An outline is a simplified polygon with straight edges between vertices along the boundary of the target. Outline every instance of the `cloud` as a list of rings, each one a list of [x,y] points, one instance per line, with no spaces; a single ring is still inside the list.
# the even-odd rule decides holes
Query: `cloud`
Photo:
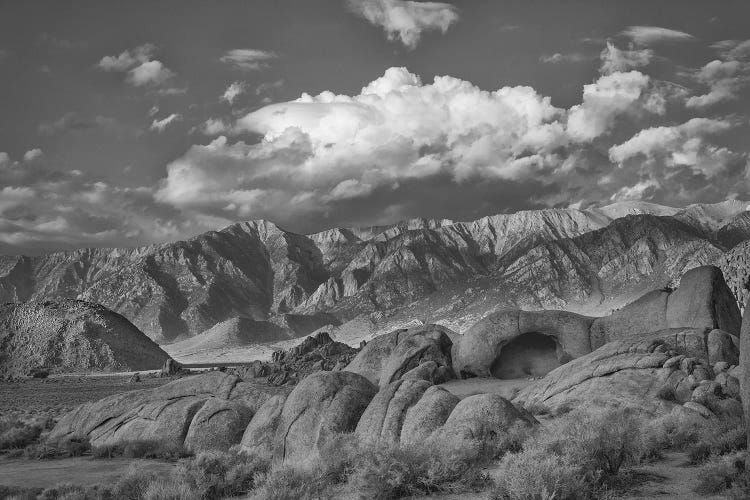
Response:
[[[662,27],[650,26],[630,26],[620,34],[627,37],[638,45],[645,46],[660,43],[671,43],[691,41],[695,39],[694,36],[684,32]]]
[[[725,148],[718,147],[707,142],[709,136],[720,134],[729,130],[735,125],[730,121],[705,118],[694,118],[678,126],[663,126],[644,129],[625,142],[610,148],[609,155],[612,162],[621,165],[632,159],[645,160],[657,163],[667,169],[687,169],[709,180],[724,172],[727,166],[741,156]]]
[[[236,81],[229,85],[221,97],[221,99],[231,104],[233,104],[235,100],[238,96],[247,92],[248,86],[246,82],[242,82]]]
[[[622,72],[643,67],[649,64],[653,56],[653,51],[649,49],[639,49],[632,47],[629,49],[618,49],[611,41],[607,41],[606,46],[602,51],[600,55],[601,63],[600,72],[603,74],[610,74],[616,72]]]
[[[26,152],[23,156],[24,162],[29,163],[33,162],[41,158],[43,155],[42,149],[36,148]]]
[[[159,132],[160,133],[170,126],[183,119],[182,115],[178,113],[173,113],[166,117],[161,120],[154,119],[150,127],[150,130]]]
[[[209,118],[204,124],[200,131],[205,135],[210,136],[217,136],[217,135],[230,133],[232,129],[231,125],[220,119]]]
[[[437,2],[424,2],[397,0],[349,0],[348,4],[351,11],[376,26],[383,28],[389,41],[399,40],[406,48],[413,49],[418,45],[423,32],[430,31],[438,31],[445,33],[452,24],[458,21],[459,16],[456,8],[452,4]]]
[[[555,53],[550,55],[544,55],[540,56],[540,62],[547,64],[558,64],[570,62],[574,63],[588,61],[586,60],[590,59],[582,54],[576,53],[565,54],[559,53]]]
[[[256,71],[265,69],[269,66],[269,61],[275,59],[279,56],[274,52],[255,49],[234,49],[226,52],[220,59],[221,62],[228,64],[238,69],[246,71]]]
[[[625,114],[636,116],[647,113],[659,115],[664,113],[664,108],[666,97],[663,92],[653,87],[649,77],[637,71],[631,71],[626,73],[618,72],[602,76],[594,83],[584,86],[582,104],[573,106],[568,113],[567,126],[568,134],[575,140],[581,142],[591,141],[604,134],[608,133],[613,127],[617,118]]]
[[[173,79],[176,75],[173,71],[167,68],[161,61],[153,59],[154,52],[156,48],[153,44],[145,44],[130,50],[125,51],[117,56],[106,56],[101,59],[97,66],[104,71],[115,72],[127,72],[125,81],[136,87],[149,86],[156,87],[164,85]]]

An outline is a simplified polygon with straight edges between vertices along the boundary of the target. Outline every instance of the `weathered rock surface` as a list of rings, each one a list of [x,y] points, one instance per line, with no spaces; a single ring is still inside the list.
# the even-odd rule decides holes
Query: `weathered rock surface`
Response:
[[[268,399],[258,410],[255,414],[245,430],[241,440],[241,451],[269,458],[273,455],[274,440],[281,415],[286,399],[286,395],[277,395]]]
[[[470,396],[460,401],[453,410],[440,431],[440,435],[449,438],[457,438],[471,440],[491,441],[502,435],[518,421],[533,425],[537,421],[529,414],[516,408],[510,401],[496,394],[480,394],[478,395]]]
[[[410,445],[422,442],[443,426],[460,399],[448,391],[440,387],[433,386],[428,388],[417,402],[407,410],[403,423],[401,433],[401,444]]]
[[[271,389],[266,386],[242,382],[238,377],[217,371],[183,378],[154,389],[132,391],[107,397],[95,402],[84,404],[62,417],[50,433],[49,439],[53,441],[74,438],[88,438],[93,446],[111,445],[143,440],[165,441],[177,445],[184,445],[187,435],[192,436],[187,445],[201,449],[207,445],[206,438],[221,446],[239,443],[247,419],[271,396]]]
[[[198,411],[193,418],[185,438],[184,445],[188,451],[195,452],[210,450],[226,450],[232,445],[240,442],[247,426],[253,416],[252,410],[243,404],[219,398],[213,397],[208,399]]]
[[[102,306],[75,300],[35,301],[19,304],[0,305],[0,375],[25,376],[30,369],[42,367],[53,372],[88,371],[126,371],[158,369],[169,357],[162,349],[122,316]]]
[[[403,424],[408,410],[412,408],[420,399],[425,392],[432,384],[424,380],[407,379],[394,381],[382,388],[375,396],[362,415],[356,427],[356,434],[363,442],[384,442],[395,444],[400,442]]]
[[[740,360],[739,364],[740,368],[739,378],[740,384],[740,396],[743,408],[744,420],[747,432],[748,446],[750,450],[750,306],[750,298],[745,306],[740,337]],[[747,459],[747,466],[750,467],[750,454]]]
[[[452,375],[452,364],[451,353],[452,343],[450,335],[455,334],[448,329],[440,325],[427,324],[404,330],[398,330],[375,338],[364,346],[359,353],[344,370],[360,374],[375,384],[383,387],[400,378],[423,363],[434,362],[437,370],[441,368],[444,375]]]
[[[308,459],[315,456],[321,446],[335,433],[354,431],[358,421],[377,391],[376,386],[359,374],[343,371],[337,372],[320,372],[310,375],[294,388],[285,402],[276,431],[274,442],[274,459],[281,462],[291,462]]]

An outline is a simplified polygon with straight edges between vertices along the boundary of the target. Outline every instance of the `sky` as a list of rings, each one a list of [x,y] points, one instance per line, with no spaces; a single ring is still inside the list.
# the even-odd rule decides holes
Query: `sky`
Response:
[[[635,199],[674,206],[750,198],[750,3],[745,1],[661,0],[472,0],[445,2],[390,0],[198,0],[0,1],[0,254],[34,254],[83,247],[135,246],[186,238],[242,220],[268,219],[289,230],[306,234],[329,228],[384,224],[418,216],[470,221],[485,215],[541,208],[584,208]]]

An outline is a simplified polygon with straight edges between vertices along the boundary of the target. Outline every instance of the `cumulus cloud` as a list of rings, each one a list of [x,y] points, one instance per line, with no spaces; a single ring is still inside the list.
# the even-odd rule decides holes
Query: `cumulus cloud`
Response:
[[[37,148],[24,152],[23,158],[24,162],[30,163],[35,161],[41,158],[43,155],[42,149]]]
[[[653,56],[653,51],[650,49],[638,49],[634,47],[627,49],[620,49],[614,45],[611,41],[607,41],[605,48],[601,51],[600,58],[602,63],[600,69],[601,74],[608,74],[616,72],[622,72],[643,67],[649,64]]]
[[[173,113],[166,117],[161,120],[154,119],[150,127],[150,130],[159,132],[160,133],[170,126],[183,119],[182,115],[178,113]]]
[[[232,126],[225,121],[221,119],[209,118],[204,123],[200,130],[204,135],[211,136],[217,136],[217,135],[230,133],[232,130]]]
[[[610,131],[614,125],[617,118],[624,114],[639,115],[644,113],[659,114],[664,114],[665,96],[661,93],[652,89],[651,80],[648,76],[635,70],[626,73],[620,72],[602,76],[594,83],[584,86],[582,104],[573,106],[568,115],[567,130],[571,137],[580,142],[590,141]]]
[[[662,27],[650,26],[630,26],[620,34],[629,38],[638,45],[644,46],[664,42],[669,42],[673,43],[690,41],[696,39],[693,35],[680,31]]]
[[[246,71],[256,71],[266,69],[270,61],[278,57],[276,53],[269,51],[254,49],[233,49],[226,52],[220,59],[221,62],[228,64],[238,69]]]
[[[399,40],[406,48],[415,49],[421,38],[423,32],[430,31],[438,31],[445,33],[451,25],[459,20],[457,9],[449,3],[433,2],[424,2],[397,0],[347,0],[350,10],[374,25],[383,28],[388,39],[392,41]]]
[[[155,194],[158,201],[187,212],[231,219],[270,218],[292,228],[327,221],[332,225],[370,222],[386,215],[394,218],[445,210],[447,202],[459,214],[474,197],[470,192],[495,192],[512,199],[524,192],[526,207],[534,191],[540,204],[560,204],[563,199],[552,200],[551,191],[584,197],[609,198],[632,179],[615,179],[598,189],[585,189],[611,162],[594,151],[611,146],[611,132],[643,116],[658,117],[664,113],[667,94],[647,76],[636,71],[607,74],[584,88],[582,103],[567,109],[554,107],[549,98],[528,87],[506,87],[488,92],[464,80],[442,75],[427,83],[404,68],[391,68],[352,96],[325,92],[267,106],[239,118],[232,124],[217,120],[207,122],[203,131],[224,134],[205,145],[196,145],[167,166],[167,173]],[[243,132],[258,134],[262,139],[257,144],[229,139]],[[487,212],[498,211],[498,197],[488,194]],[[450,198],[454,192],[467,196],[450,202],[432,195],[439,192]]]
[[[229,85],[221,97],[221,99],[231,104],[233,104],[235,100],[238,96],[247,92],[248,86],[246,82],[242,82],[236,81]]]
[[[689,108],[705,108],[723,102],[739,99],[741,90],[750,85],[750,63],[742,51],[736,52],[736,47],[742,47],[743,43],[737,42],[732,47],[722,51],[724,58],[711,61],[694,73],[694,77],[697,82],[705,87],[706,93],[692,96],[685,102]],[[747,47],[750,49],[750,42]],[[750,56],[749,49],[747,56]]]
[[[671,169],[687,168],[707,179],[711,179],[723,172],[730,163],[738,159],[739,155],[725,148],[715,146],[707,142],[707,137],[728,131],[733,125],[730,121],[705,118],[695,118],[677,126],[666,126],[644,129],[625,142],[610,148],[609,155],[612,162],[622,165],[628,160],[638,158],[645,159]]]
[[[136,87],[147,86],[159,87],[165,84],[177,75],[160,61],[153,58],[156,47],[152,44],[144,44],[131,50],[127,50],[116,56],[105,56],[98,62],[98,67],[104,71],[117,72],[126,72],[126,82]]]

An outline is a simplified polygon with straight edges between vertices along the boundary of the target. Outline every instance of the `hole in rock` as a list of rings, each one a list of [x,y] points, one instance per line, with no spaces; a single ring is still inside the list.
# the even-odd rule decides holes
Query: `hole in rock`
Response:
[[[537,333],[525,333],[514,339],[503,347],[500,354],[491,367],[491,372],[494,377],[501,379],[513,379],[543,376],[562,364],[558,357],[557,344],[553,338]]]

